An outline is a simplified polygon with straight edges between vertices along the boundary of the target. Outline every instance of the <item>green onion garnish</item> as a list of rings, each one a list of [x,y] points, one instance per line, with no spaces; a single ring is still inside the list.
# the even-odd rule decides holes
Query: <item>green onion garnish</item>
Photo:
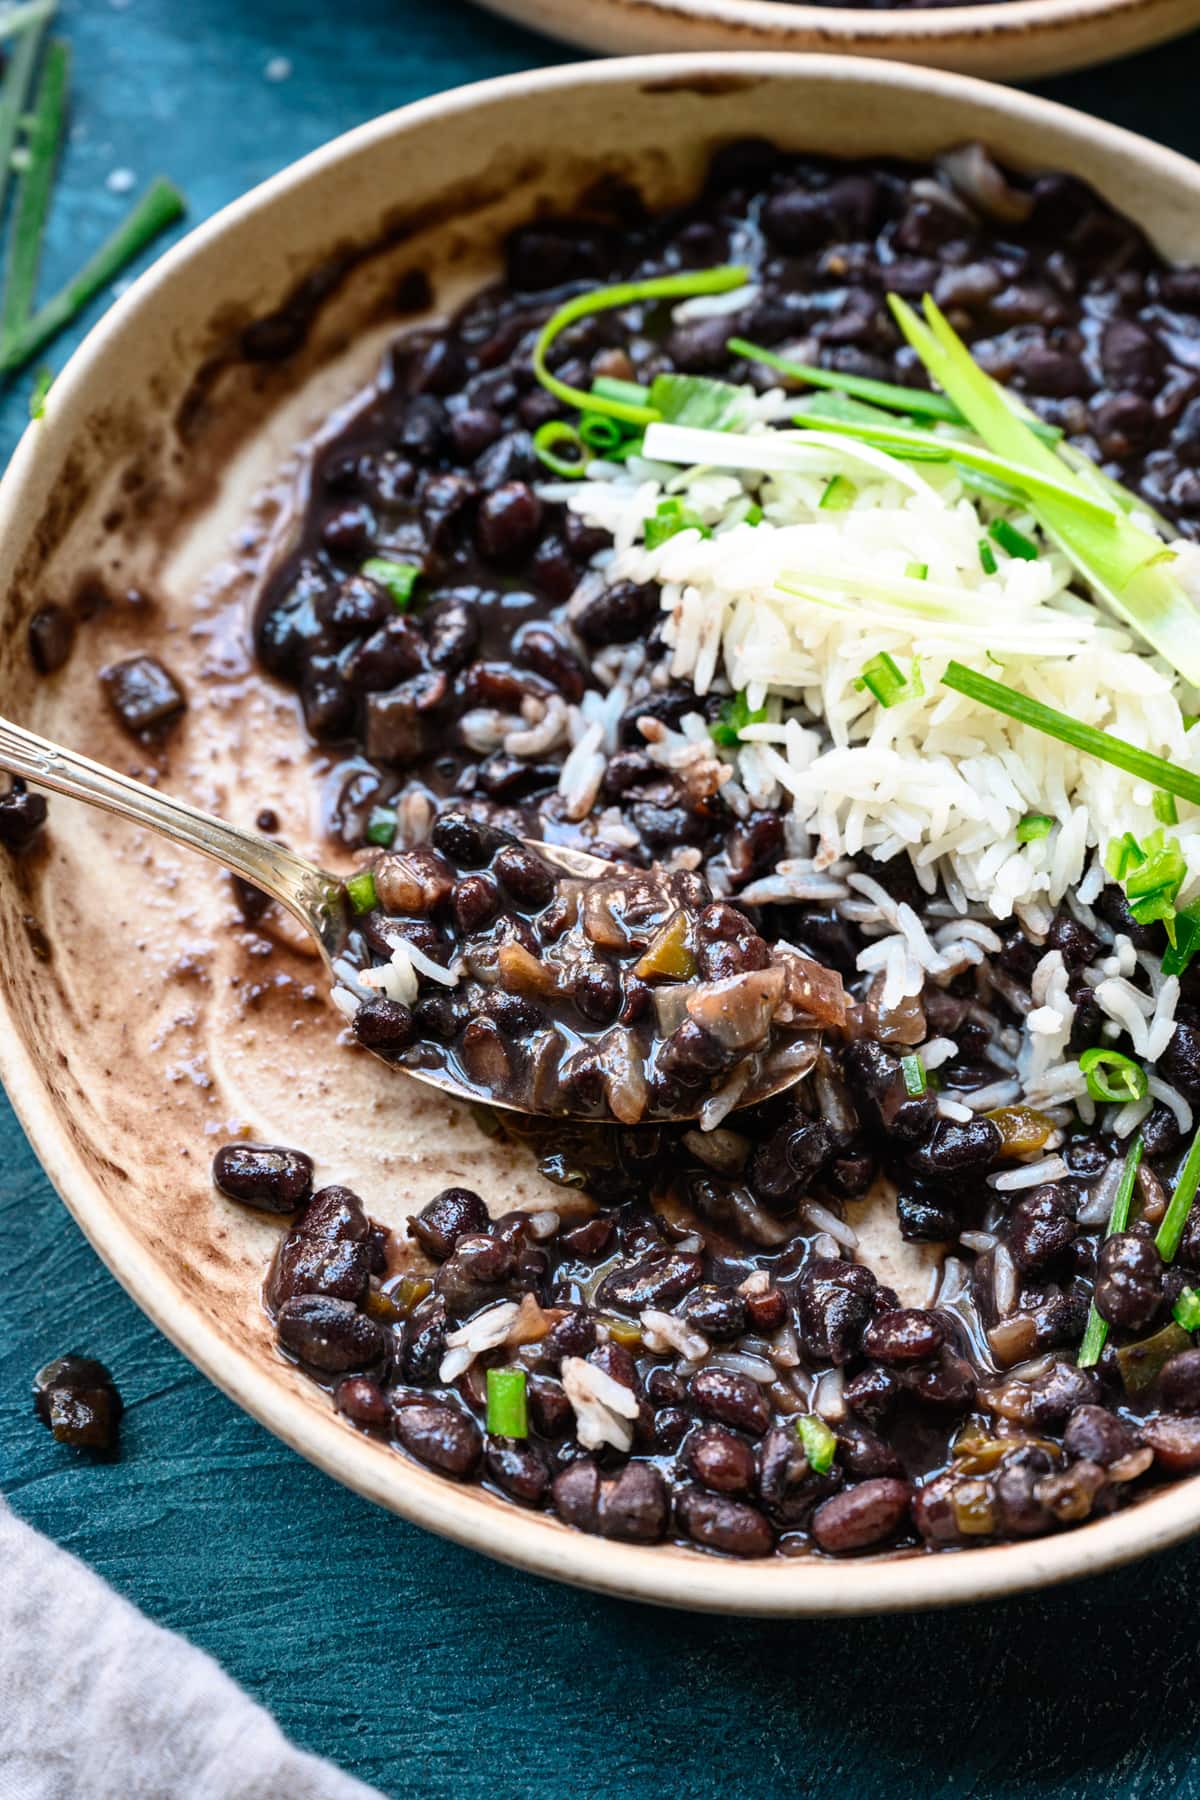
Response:
[[[580,319],[600,311],[629,306],[649,300],[676,299],[728,292],[746,283],[749,271],[743,266],[727,265],[712,269],[613,285],[579,294],[556,309],[541,330],[533,350],[532,365],[539,382],[564,403],[581,411],[603,412],[636,427],[656,422],[660,415],[653,406],[617,398],[592,390],[591,394],[563,382],[547,368],[547,354],[559,334]]]
[[[1010,556],[1023,560],[1037,560],[1039,552],[1035,542],[1004,518],[997,518],[988,526],[989,534]]]
[[[1101,1046],[1092,1046],[1079,1056],[1079,1067],[1086,1079],[1088,1093],[1096,1102],[1123,1103],[1144,1098],[1148,1091],[1148,1077],[1142,1066],[1123,1053]]]
[[[920,1056],[916,1052],[903,1055],[899,1060],[906,1093],[913,1098],[924,1096],[928,1087],[928,1080],[925,1068]]]
[[[1200,1293],[1188,1285],[1182,1289],[1172,1308],[1172,1315],[1176,1323],[1189,1332],[1200,1330]]]
[[[1106,1238],[1126,1229],[1136,1180],[1143,1153],[1143,1140],[1139,1134],[1129,1149],[1115,1196],[1105,1233]],[[1093,1301],[1090,1307],[1086,1327],[1077,1360],[1078,1367],[1085,1368],[1095,1366],[1107,1338],[1108,1324],[1099,1314]]]
[[[1179,823],[1177,806],[1174,796],[1157,789],[1152,798],[1152,807],[1155,817],[1164,825],[1174,826]]]
[[[811,387],[835,390],[888,411],[937,419],[962,425],[966,422],[954,403],[941,394],[825,369],[791,360],[737,337],[727,340],[726,347],[731,353],[786,375]]]
[[[486,1429],[490,1435],[513,1438],[524,1438],[528,1436],[527,1379],[524,1369],[512,1367],[500,1368],[489,1368],[486,1373],[486,1390],[487,1396]]]
[[[390,847],[394,839],[397,826],[397,814],[394,808],[378,805],[373,808],[369,816],[365,834],[366,841],[374,845],[386,848]]]
[[[1144,860],[1144,854],[1137,840],[1128,830],[1120,838],[1110,840],[1105,852],[1104,861],[1105,870],[1114,881],[1123,882],[1128,872]]]
[[[386,590],[398,610],[407,611],[416,584],[422,573],[421,565],[400,562],[385,558],[371,558],[362,565],[361,574],[376,582]]]
[[[1170,1263],[1177,1253],[1200,1178],[1200,1130],[1193,1139],[1166,1212],[1155,1239],[1156,1247],[1164,1262]]]
[[[960,694],[1087,753],[1188,801],[1200,806],[1200,776],[1176,768],[1173,764],[1114,735],[1075,720],[1060,711],[1015,690],[956,661],[950,661],[943,677],[944,684]]]
[[[1028,813],[1017,824],[1015,834],[1018,842],[1024,844],[1041,840],[1048,836],[1053,828],[1055,821],[1051,816],[1037,813]]]
[[[712,537],[712,530],[694,513],[688,510],[680,499],[673,497],[659,501],[655,514],[643,521],[643,537],[646,549],[655,549],[678,533],[688,529],[697,530],[704,539]]]
[[[1167,976],[1178,976],[1184,973],[1200,949],[1200,900],[1176,912],[1174,921],[1175,939],[1173,944],[1169,944],[1162,957],[1162,973]]]
[[[8,343],[25,326],[34,306],[40,257],[66,112],[70,62],[70,46],[55,38],[47,47],[28,138],[28,163],[19,176],[0,324],[0,343]]]
[[[1130,832],[1109,843],[1105,856],[1105,871],[1123,884],[1132,916],[1139,924],[1164,923],[1171,944],[1175,941],[1176,927],[1175,901],[1187,874],[1186,864],[1178,842],[1158,829],[1139,844]]]
[[[869,691],[881,706],[889,708],[902,700],[917,697],[915,684],[911,687],[893,658],[888,652],[881,652],[867,662],[854,685],[858,691]]]
[[[663,421],[700,429],[738,430],[749,422],[750,406],[746,391],[730,383],[708,377],[666,373],[655,377],[649,392],[649,407],[658,413]]]
[[[815,1414],[800,1415],[796,1422],[796,1430],[804,1449],[810,1467],[816,1474],[827,1474],[832,1467],[837,1448],[837,1439],[826,1423]]]
[[[759,526],[763,521],[765,516],[762,507],[756,502],[752,502],[747,509],[743,523],[753,526]]]
[[[614,400],[633,406],[646,406],[649,402],[649,389],[639,383],[606,376],[599,376],[593,379],[591,394],[596,399]]]
[[[54,379],[53,371],[48,366],[42,366],[35,377],[29,400],[29,415],[31,420],[41,419],[45,413],[48,394]]]
[[[369,868],[356,873],[348,878],[345,883],[345,891],[355,913],[361,915],[372,909],[377,904],[377,894],[374,874]]]
[[[905,578],[919,580],[925,580],[928,576],[928,563],[910,560],[906,566],[904,572]]]
[[[1104,522],[1079,507],[1080,498],[1096,494],[1096,480],[1086,481],[1043,443],[1013,409],[1003,391],[979,366],[931,298],[925,297],[925,322],[898,296],[889,295],[889,305],[905,337],[920,358],[928,374],[957,405],[977,435],[991,451],[1037,471],[1067,488],[1074,474],[1078,490],[1065,500],[1044,493],[1031,501],[1041,527],[1055,540],[1090,586],[1193,685],[1200,685],[1200,635],[1195,628],[1195,603],[1166,566],[1174,555],[1158,538],[1134,525],[1124,513]]]
[[[578,429],[578,434],[583,443],[601,455],[616,448],[623,442],[626,435],[618,421],[604,414],[588,411],[581,420]]]
[[[767,708],[765,704],[753,711],[749,707],[744,689],[723,703],[717,720],[709,725],[709,736],[719,745],[729,747],[737,744],[742,730],[748,725],[766,722]]]
[[[986,538],[980,538],[978,545],[978,552],[981,566],[986,575],[993,575],[997,573],[998,565],[993,551]]]
[[[542,463],[562,479],[578,479],[583,477],[588,459],[581,436],[574,426],[563,420],[548,420],[538,427],[532,439],[534,452]],[[560,455],[559,450],[569,445],[572,449],[569,456]]]
[[[55,10],[55,0],[45,0],[45,3],[11,10],[0,20],[0,28],[6,38],[15,37],[17,42],[6,58],[0,90],[0,214],[3,206],[12,169],[13,154],[28,104],[30,90],[44,35]]]
[[[853,483],[841,474],[835,474],[828,482],[819,501],[819,508],[823,510],[836,511],[848,510],[853,504],[857,491]]]

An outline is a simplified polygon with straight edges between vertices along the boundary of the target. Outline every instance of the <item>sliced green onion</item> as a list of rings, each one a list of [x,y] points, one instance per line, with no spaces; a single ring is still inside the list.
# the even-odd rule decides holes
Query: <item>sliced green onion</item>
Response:
[[[1176,1323],[1189,1332],[1200,1330],[1200,1293],[1190,1286],[1185,1286],[1181,1291],[1172,1308],[1172,1315]]]
[[[589,459],[579,432],[564,420],[549,420],[539,426],[532,439],[534,452],[542,463],[561,478],[582,479]],[[559,454],[559,448],[570,445],[572,453],[568,458]]]
[[[728,748],[738,743],[741,731],[748,725],[765,722],[767,717],[766,704],[752,711],[748,705],[746,694],[744,690],[723,703],[717,720],[710,724],[709,733],[714,742]]]
[[[1181,715],[1185,732],[1192,730],[1195,725],[1200,722],[1200,715],[1191,715],[1185,713]]]
[[[1178,825],[1179,821],[1177,805],[1174,796],[1157,789],[1152,798],[1152,806],[1155,816],[1162,824],[1172,826]]]
[[[869,691],[881,706],[889,708],[901,701],[915,696],[894,658],[888,652],[881,652],[866,663],[854,685],[858,691]]]
[[[649,405],[660,417],[662,421],[700,429],[739,430],[749,423],[752,408],[746,391],[729,383],[708,377],[667,373],[655,377],[649,392]]]
[[[1200,900],[1176,912],[1174,923],[1175,939],[1163,953],[1161,967],[1165,976],[1179,976],[1184,973],[1200,949]]]
[[[1017,824],[1015,834],[1018,842],[1024,844],[1041,840],[1049,835],[1055,823],[1054,819],[1049,815],[1034,813],[1028,813]]]
[[[655,549],[678,533],[688,529],[697,530],[704,539],[712,536],[711,528],[697,515],[686,508],[680,499],[672,497],[659,502],[654,515],[643,520],[643,539],[647,549]]]
[[[837,1448],[837,1439],[826,1423],[815,1414],[800,1415],[796,1422],[796,1430],[804,1449],[810,1467],[816,1474],[827,1474],[832,1467]]]
[[[618,421],[604,414],[588,411],[581,420],[578,429],[579,436],[583,443],[601,455],[618,447],[624,440],[626,434]]]
[[[1193,1139],[1166,1212],[1156,1235],[1155,1244],[1164,1262],[1172,1262],[1178,1250],[1200,1179],[1200,1130]]]
[[[842,475],[836,474],[831,477],[822,494],[819,504],[819,509],[831,511],[841,511],[849,509],[854,503],[857,491],[853,483]]]
[[[1123,868],[1122,879],[1131,914],[1139,924],[1164,923],[1170,943],[1175,942],[1176,926],[1175,901],[1187,875],[1186,863],[1177,840],[1158,829],[1139,846],[1129,833],[1109,846],[1106,862]]]
[[[1200,776],[1177,768],[1169,762],[1114,735],[1085,724],[956,661],[949,662],[942,683],[977,703],[990,707],[1026,725],[1123,770],[1194,804],[1200,805]]]
[[[737,337],[727,340],[726,348],[733,354],[784,374],[811,387],[832,389],[890,412],[927,417],[958,424],[967,423],[956,405],[944,395],[826,369],[789,359]]]
[[[805,399],[804,411],[793,416],[793,423],[815,422],[821,425],[832,419],[863,424],[887,425],[892,423],[892,415],[875,407],[854,399],[846,393],[835,390],[818,392]]]
[[[54,379],[53,371],[44,365],[36,374],[29,400],[29,414],[31,421],[40,419],[45,415],[47,397]]]
[[[996,518],[988,527],[989,535],[1012,557],[1023,560],[1037,560],[1039,553],[1036,543],[1004,518]]]
[[[1174,558],[1168,547],[1123,515],[1103,523],[1079,511],[1074,501],[1063,502],[1046,494],[1032,501],[1040,523],[1096,593],[1193,685],[1200,685],[1200,634],[1195,629],[1195,602],[1164,565]],[[964,344],[929,296],[924,302],[925,322],[898,296],[889,295],[889,305],[909,344],[914,348],[929,375],[957,405],[989,450],[1042,472],[1057,483],[1069,479],[1072,472],[1064,460],[1046,447],[1011,407],[1002,389],[975,363]],[[1079,478],[1079,492],[1095,493],[1097,484]]]
[[[1143,1153],[1143,1139],[1139,1134],[1128,1151],[1105,1231],[1106,1238],[1126,1229],[1136,1180]],[[1098,1360],[1107,1337],[1108,1325],[1098,1312],[1093,1301],[1090,1307],[1086,1327],[1077,1360],[1078,1367],[1085,1368],[1094,1366]]]
[[[486,1429],[490,1435],[513,1438],[524,1438],[528,1436],[527,1379],[524,1369],[511,1367],[507,1368],[489,1368],[486,1373],[486,1392],[487,1396]]]
[[[925,1068],[920,1056],[916,1052],[903,1055],[899,1060],[906,1093],[913,1098],[924,1096],[928,1087],[928,1080]]]
[[[978,551],[981,567],[988,576],[997,574],[998,565],[993,551],[986,538],[980,538],[978,545]]]
[[[1110,840],[1105,852],[1104,861],[1105,870],[1114,881],[1122,883],[1129,871],[1145,860],[1143,850],[1132,833],[1127,831],[1120,838]]]
[[[1148,1077],[1142,1066],[1120,1051],[1100,1046],[1092,1046],[1079,1056],[1079,1067],[1086,1079],[1088,1093],[1094,1101],[1105,1103],[1124,1103],[1144,1098],[1148,1091]]]
[[[375,806],[369,816],[365,833],[366,841],[374,845],[386,848],[390,847],[394,839],[397,826],[397,814],[394,808],[383,806]]]
[[[345,891],[355,913],[361,915],[372,909],[377,904],[377,896],[375,878],[372,870],[366,869],[358,872],[348,878],[345,883]]]
[[[763,521],[765,516],[762,507],[757,502],[752,502],[747,509],[743,523],[753,526],[759,526]]]
[[[381,586],[386,590],[397,609],[403,612],[408,608],[416,585],[423,572],[419,564],[399,562],[386,558],[371,558],[362,565],[361,573]]]
[[[909,579],[924,580],[928,578],[928,563],[910,560],[906,565],[904,572],[905,577]]]
[[[677,299],[728,292],[746,283],[750,272],[743,266],[728,265],[708,270],[628,282],[592,290],[571,299],[555,310],[540,332],[532,353],[532,365],[538,380],[562,402],[581,411],[604,412],[631,425],[646,426],[660,417],[652,406],[598,394],[594,386],[591,394],[563,382],[547,368],[547,354],[559,334],[575,322],[596,312],[633,305],[649,300]]]
[[[591,393],[596,399],[615,400],[631,406],[646,406],[649,401],[649,389],[641,384],[607,376],[598,376],[593,381]]]

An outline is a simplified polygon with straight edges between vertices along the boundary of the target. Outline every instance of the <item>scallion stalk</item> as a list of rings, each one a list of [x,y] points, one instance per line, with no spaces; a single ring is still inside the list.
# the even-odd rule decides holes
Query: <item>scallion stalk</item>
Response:
[[[1143,1153],[1143,1138],[1139,1135],[1134,1141],[1127,1155],[1105,1232],[1105,1239],[1126,1229],[1135,1185]],[[1076,1364],[1081,1368],[1093,1367],[1097,1363],[1107,1337],[1108,1325],[1098,1312],[1093,1301],[1090,1307],[1084,1334]]]
[[[1200,1131],[1196,1132],[1155,1239],[1156,1248],[1165,1264],[1172,1262],[1178,1250],[1200,1179]]]
[[[486,1427],[489,1435],[513,1438],[524,1438],[528,1436],[527,1378],[525,1370],[515,1367],[489,1368],[486,1373],[486,1392],[487,1398]]]
[[[0,321],[0,345],[8,344],[25,325],[34,306],[42,245],[66,113],[70,63],[70,46],[57,38],[48,45],[38,88],[28,142],[28,164],[19,177]]]
[[[19,7],[9,12],[1,22],[5,38],[15,38],[16,42],[7,60],[0,88],[0,216],[3,212],[17,138],[27,107],[28,99],[44,36],[55,10],[54,0],[43,3]]]

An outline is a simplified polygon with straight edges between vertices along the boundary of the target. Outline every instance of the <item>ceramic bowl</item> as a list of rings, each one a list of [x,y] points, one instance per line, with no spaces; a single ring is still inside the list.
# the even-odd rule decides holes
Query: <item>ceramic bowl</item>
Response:
[[[840,53],[897,59],[999,79],[1030,79],[1116,59],[1180,34],[1200,23],[1200,0],[992,0],[985,4],[874,10],[853,6],[793,4],[791,0],[480,0],[492,10],[525,25],[584,48],[620,55],[710,49]]]
[[[330,775],[305,746],[294,699],[253,671],[246,609],[287,528],[305,473],[294,445],[359,388],[397,327],[396,298],[423,269],[442,303],[491,268],[499,235],[539,207],[570,206],[603,170],[637,180],[656,204],[687,195],[715,144],[753,132],[810,151],[923,157],[976,136],[1016,166],[1068,168],[1135,217],[1167,254],[1200,260],[1200,170],[1175,154],[1046,102],[945,74],[847,59],[743,55],[600,62],[522,75],[446,94],[367,124],[289,169],[194,232],[120,299],[63,371],[0,484],[0,711],[247,823],[267,804],[297,847],[321,847],[315,792]],[[59,1194],[115,1275],[184,1353],[264,1425],[339,1480],[411,1520],[525,1569],[608,1592],[684,1607],[783,1615],[929,1607],[1058,1582],[1163,1548],[1200,1526],[1200,1481],[1177,1484],[1110,1518],[1057,1537],[955,1554],[739,1563],[683,1549],[604,1543],[435,1476],[351,1429],[320,1390],[278,1355],[258,1295],[277,1228],[215,1194],[207,1176],[213,1148],[238,1134],[300,1144],[316,1154],[320,1179],[349,1181],[393,1228],[450,1181],[496,1196],[497,1210],[557,1203],[563,1193],[483,1135],[465,1112],[340,1046],[315,962],[284,942],[265,960],[239,919],[224,875],[116,821],[55,799],[43,848],[4,866],[0,889],[0,1073]],[[116,735],[95,679],[102,662],[150,645],[186,684],[189,711],[160,754]],[[73,606],[81,619],[72,658],[53,678],[34,678],[25,648],[28,617],[50,598]]]

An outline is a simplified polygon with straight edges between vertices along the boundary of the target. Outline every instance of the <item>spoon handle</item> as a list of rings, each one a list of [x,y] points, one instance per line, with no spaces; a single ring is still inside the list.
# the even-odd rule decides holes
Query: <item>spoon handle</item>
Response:
[[[340,884],[333,877],[280,843],[202,812],[186,802],[42,738],[20,726],[0,718],[0,769],[128,820],[207,857],[239,875],[285,906],[316,938],[327,959],[337,953],[344,923]]]

